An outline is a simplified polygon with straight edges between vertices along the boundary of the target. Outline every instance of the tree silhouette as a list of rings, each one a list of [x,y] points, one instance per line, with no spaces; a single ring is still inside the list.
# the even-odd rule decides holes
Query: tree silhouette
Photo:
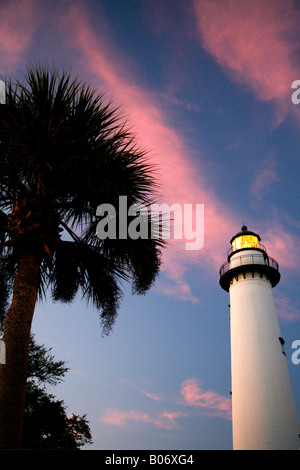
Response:
[[[54,361],[51,351],[36,343],[33,335],[31,335],[29,348],[28,365],[28,378],[27,382],[24,421],[21,449],[79,449],[84,445],[92,443],[92,438],[86,415],[80,416],[73,413],[69,418],[66,412],[66,406],[62,400],[58,400],[51,394],[46,393],[46,388],[47,384],[54,386],[61,382],[68,369],[63,361]]]
[[[4,327],[3,338],[6,348],[6,365],[0,365],[0,448],[19,448],[21,440],[26,386],[28,349],[32,320],[37,299],[49,291],[55,301],[72,302],[78,291],[100,311],[100,321],[104,334],[109,333],[115,321],[122,293],[121,281],[131,282],[134,293],[144,294],[153,283],[159,271],[161,250],[164,244],[160,238],[99,239],[95,232],[100,218],[96,216],[97,206],[107,202],[118,208],[119,196],[127,196],[128,206],[140,203],[149,208],[157,194],[153,168],[149,163],[145,151],[138,148],[132,136],[120,121],[117,111],[104,102],[104,97],[65,72],[35,66],[29,68],[23,81],[6,78],[6,103],[0,105],[0,304]],[[7,312],[5,307],[11,294],[13,298]]]

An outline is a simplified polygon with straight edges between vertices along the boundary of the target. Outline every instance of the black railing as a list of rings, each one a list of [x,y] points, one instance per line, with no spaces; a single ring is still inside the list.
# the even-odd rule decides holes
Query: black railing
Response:
[[[234,260],[225,262],[221,267],[219,271],[220,277],[222,276],[231,269],[241,266],[252,265],[264,265],[273,268],[278,271],[279,267],[278,262],[273,258],[269,256],[262,258],[261,254],[253,254],[244,254],[240,256],[235,256]],[[237,262],[240,261],[240,263]]]

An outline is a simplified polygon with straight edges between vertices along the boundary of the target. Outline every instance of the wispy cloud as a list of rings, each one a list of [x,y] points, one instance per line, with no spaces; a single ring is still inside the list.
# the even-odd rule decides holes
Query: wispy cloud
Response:
[[[0,42],[1,46],[0,51],[0,56],[1,68],[2,74],[6,69],[10,74],[12,68],[22,59],[23,53],[25,53],[31,42],[39,21],[37,11],[38,4],[33,0],[14,0],[10,1],[2,1],[0,7]]]
[[[276,295],[275,296],[275,301],[278,317],[286,322],[298,322],[300,319],[300,309],[291,303],[291,300],[287,297],[281,293]]]
[[[194,378],[189,378],[184,381],[181,386],[181,394],[183,398],[186,405],[192,406],[201,409],[205,409],[209,411],[212,415],[221,417],[225,419],[231,419],[231,400],[211,390],[203,390],[199,385],[198,381]]]
[[[172,276],[175,282],[176,288],[174,288],[174,283],[164,280],[160,282],[154,286],[154,291],[165,296],[174,298],[183,301],[188,301],[196,304],[200,302],[199,298],[193,295],[190,285],[186,282],[184,278],[184,274],[185,270],[180,263],[177,273],[181,276],[176,276],[175,280],[173,275]],[[162,271],[166,271],[166,269],[163,265]],[[170,272],[168,269],[168,277],[170,277]],[[174,265],[172,269],[174,271]]]
[[[297,270],[299,266],[300,260],[300,253],[299,240],[294,236],[288,232],[285,226],[278,221],[277,222],[275,216],[271,225],[265,230],[264,237],[262,242],[266,247],[269,254],[275,258],[279,263],[279,269],[282,268],[290,270]]]
[[[127,411],[116,409],[107,410],[100,418],[101,422],[113,426],[124,427],[131,423],[147,423],[163,429],[172,430],[179,429],[183,426],[178,421],[179,418],[195,418],[195,416],[207,415],[228,420],[231,420],[231,400],[211,390],[203,390],[195,378],[187,378],[181,385],[180,395],[176,394],[169,396],[162,396],[154,394],[137,387],[138,391],[151,400],[162,403],[163,410],[156,412],[145,412],[135,409],[131,409]]]
[[[257,173],[253,182],[250,188],[253,197],[258,200],[262,200],[265,195],[269,192],[272,186],[276,183],[280,181],[280,179],[277,172],[275,159],[269,156],[264,159],[261,163],[257,169]]]
[[[248,86],[260,100],[268,101],[273,100],[277,103],[278,119],[282,119],[288,111],[293,109],[290,98],[292,82],[298,77],[300,71],[293,57],[297,44],[297,33],[299,25],[300,13],[292,0],[283,1],[279,0],[238,0],[216,0],[212,2],[207,0],[194,0],[194,5],[197,24],[203,46],[214,58],[233,81]]]
[[[113,410],[109,410],[100,418],[103,423],[115,426],[121,427],[125,426],[129,423],[146,423],[154,425],[159,428],[163,429],[172,430],[180,428],[176,420],[176,419],[187,415],[181,412],[162,412],[153,416],[135,409],[131,409],[130,411]]]

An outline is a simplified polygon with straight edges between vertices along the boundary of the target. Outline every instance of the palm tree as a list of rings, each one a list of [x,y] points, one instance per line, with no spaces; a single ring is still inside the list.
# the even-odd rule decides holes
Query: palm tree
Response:
[[[97,206],[108,202],[117,208],[119,196],[126,195],[129,205],[141,203],[147,206],[152,203],[156,193],[154,170],[147,159],[146,153],[137,146],[132,136],[121,123],[116,109],[112,109],[110,104],[104,104],[104,97],[66,72],[59,73],[55,67],[51,69],[35,66],[28,68],[23,82],[13,78],[6,78],[6,103],[0,106],[0,300],[3,329],[3,338],[6,348],[6,365],[0,365],[0,448],[19,448],[21,439],[27,372],[27,362],[31,325],[37,299],[43,297],[49,291],[55,301],[71,302],[78,291],[99,310],[102,329],[105,334],[110,331],[115,320],[122,292],[122,280],[131,282],[134,293],[145,293],[154,282],[159,270],[161,250],[164,244],[161,239],[98,239],[96,229],[99,219],[96,215]],[[6,307],[11,293],[13,298],[7,312]]]

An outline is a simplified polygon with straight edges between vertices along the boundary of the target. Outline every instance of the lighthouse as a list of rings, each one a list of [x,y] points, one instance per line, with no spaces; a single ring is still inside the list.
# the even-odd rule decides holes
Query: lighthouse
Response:
[[[221,287],[230,294],[231,375],[233,450],[297,450],[300,446],[299,434],[300,430],[299,421],[289,374],[283,339],[281,335],[273,295],[273,288],[278,284],[280,277],[278,263],[267,254],[266,248],[262,245],[260,236],[243,225],[240,232],[231,238],[227,260],[219,270]]]

